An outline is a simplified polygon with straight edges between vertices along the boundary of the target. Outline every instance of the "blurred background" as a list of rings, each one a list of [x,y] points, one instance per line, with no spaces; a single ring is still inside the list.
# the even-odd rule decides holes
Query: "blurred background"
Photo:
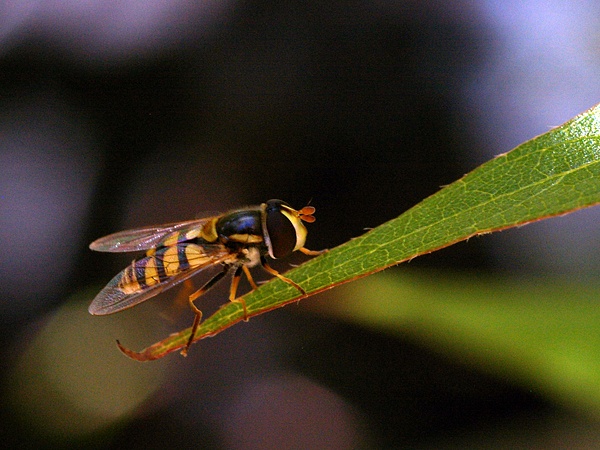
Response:
[[[175,354],[145,365],[127,359],[116,348],[115,339],[138,351],[193,322],[182,291],[175,290],[115,316],[91,317],[86,309],[95,295],[134,255],[93,254],[86,246],[96,238],[125,228],[178,221],[280,197],[298,209],[310,202],[317,210],[306,244],[311,249],[332,248],[394,217],[483,163],[600,102],[600,3],[588,0],[336,2],[270,1],[16,1],[4,3],[0,17],[0,225],[1,399],[2,440],[8,446],[112,448],[451,448],[462,447],[509,448],[600,447],[600,401],[584,401],[598,387],[598,345],[562,347],[581,318],[575,315],[563,335],[535,335],[537,356],[552,345],[564,358],[538,358],[509,366],[477,348],[495,318],[477,313],[492,304],[503,312],[502,294],[523,292],[509,299],[517,317],[529,317],[530,299],[521,284],[530,284],[544,312],[531,320],[560,322],[572,303],[597,301],[594,285],[600,262],[597,208],[461,243],[374,276],[253,319],[193,346],[187,359]],[[415,321],[400,319],[393,333],[342,315],[345,302],[359,301],[369,310],[379,299],[408,305],[407,274],[420,280],[418,292],[410,292],[415,308],[429,300],[433,306]],[[468,297],[475,311],[464,325],[480,325],[481,341],[466,338],[427,319],[450,295]],[[523,360],[523,334],[496,337],[507,359]],[[201,301],[206,315],[227,299],[227,282]],[[535,288],[552,282],[565,309],[557,309]],[[594,343],[600,327],[592,323],[576,342]],[[306,259],[301,254],[275,265],[282,270]],[[591,356],[573,364],[580,351]]]

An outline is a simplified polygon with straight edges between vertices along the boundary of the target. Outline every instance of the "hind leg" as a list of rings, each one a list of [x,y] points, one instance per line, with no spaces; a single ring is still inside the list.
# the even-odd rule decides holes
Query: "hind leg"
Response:
[[[182,349],[181,353],[183,356],[187,356],[188,351],[193,341],[202,317],[202,313],[196,306],[194,302],[211,288],[229,272],[231,266],[225,265],[222,272],[220,272],[211,279],[202,287],[188,297],[188,303],[195,315],[190,336],[186,346]]]
[[[295,282],[288,278],[282,275],[276,270],[269,266],[265,258],[261,256],[261,264],[264,269],[265,270],[272,275],[277,277],[283,281],[291,285],[297,289],[302,295],[306,295],[306,291],[299,285]]]

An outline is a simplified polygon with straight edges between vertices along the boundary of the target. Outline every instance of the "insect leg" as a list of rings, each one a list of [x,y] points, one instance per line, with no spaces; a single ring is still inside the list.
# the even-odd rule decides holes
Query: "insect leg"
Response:
[[[264,269],[265,270],[272,275],[277,277],[283,281],[291,285],[297,289],[302,295],[306,295],[306,291],[299,285],[290,279],[282,275],[276,270],[269,266],[265,258],[266,257],[261,256],[261,264]]]
[[[230,289],[229,301],[233,302],[237,302],[241,304],[244,311],[244,320],[248,322],[247,308],[244,300],[240,298],[238,299],[236,298],[237,290],[241,276],[242,270],[245,266],[241,265],[237,267],[233,277]],[[247,271],[246,274],[247,276]]]
[[[301,252],[306,255],[311,256],[317,256],[327,252],[328,250],[329,249],[319,250],[310,250],[304,247],[299,248],[301,249],[297,249]]]
[[[187,353],[192,343],[201,320],[202,316],[202,312],[195,306],[194,302],[205,293],[226,275],[230,269],[230,265],[224,265],[223,271],[219,273],[212,278],[202,287],[188,297],[188,302],[190,307],[195,314],[195,316],[190,336],[186,346],[182,349],[181,354],[187,357]]]
[[[252,290],[258,289],[258,287],[254,281],[249,269],[248,268],[246,265],[242,266],[245,274],[252,288]]]

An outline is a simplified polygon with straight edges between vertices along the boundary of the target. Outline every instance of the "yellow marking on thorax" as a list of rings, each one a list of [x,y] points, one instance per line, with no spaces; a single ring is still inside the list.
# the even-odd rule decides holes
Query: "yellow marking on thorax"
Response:
[[[259,235],[243,234],[235,234],[228,236],[228,240],[246,244],[255,244],[262,243],[263,241],[263,237]]]
[[[219,218],[220,217],[214,217],[205,224],[202,228],[199,234],[204,240],[211,243],[217,241],[218,237],[218,234],[216,230],[216,224]]]

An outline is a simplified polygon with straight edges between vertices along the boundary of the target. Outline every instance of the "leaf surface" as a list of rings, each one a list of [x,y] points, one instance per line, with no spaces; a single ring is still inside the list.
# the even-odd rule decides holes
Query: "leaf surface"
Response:
[[[597,420],[600,416],[600,306],[600,284],[547,277],[522,279],[419,270],[403,270],[345,285],[332,301],[308,303],[307,308],[316,313],[416,342],[451,360],[492,374],[497,378],[538,394],[580,414],[585,413]]]

